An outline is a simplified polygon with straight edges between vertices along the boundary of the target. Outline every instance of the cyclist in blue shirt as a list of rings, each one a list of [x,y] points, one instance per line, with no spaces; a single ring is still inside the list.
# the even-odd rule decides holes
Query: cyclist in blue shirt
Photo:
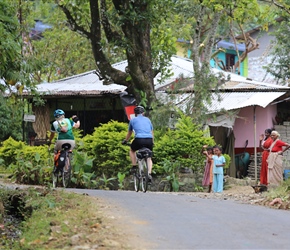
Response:
[[[144,116],[145,110],[142,106],[137,106],[134,110],[135,116],[134,118],[130,120],[129,125],[128,132],[125,139],[122,144],[124,144],[128,141],[133,133],[134,131],[134,139],[132,143],[131,142],[130,157],[132,163],[132,167],[131,171],[136,171],[137,167],[136,160],[136,151],[144,147],[149,148],[152,152],[153,148],[154,135],[153,132],[153,126],[149,118],[148,118]],[[150,181],[152,179],[151,175],[152,167],[152,159],[148,157],[148,172]]]

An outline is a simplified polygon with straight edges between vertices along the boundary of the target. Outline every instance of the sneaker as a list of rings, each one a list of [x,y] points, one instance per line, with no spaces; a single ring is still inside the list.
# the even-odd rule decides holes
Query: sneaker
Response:
[[[152,181],[152,177],[150,173],[148,173],[148,182],[151,183]]]
[[[132,166],[132,169],[131,167],[130,172],[131,174],[135,174],[137,171],[137,166]]]

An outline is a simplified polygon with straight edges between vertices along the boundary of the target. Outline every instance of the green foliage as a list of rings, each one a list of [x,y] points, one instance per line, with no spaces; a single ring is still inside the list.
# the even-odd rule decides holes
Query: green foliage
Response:
[[[270,64],[264,67],[270,74],[274,76],[278,83],[282,85],[289,85],[289,79],[290,75],[289,71],[290,59],[289,61],[290,46],[289,37],[290,33],[289,28],[289,23],[290,19],[289,16],[284,18],[286,19],[285,20],[276,25],[275,28],[274,32],[272,33],[276,38],[276,39],[272,44],[273,48],[271,51],[271,59],[272,57]]]
[[[276,198],[281,198],[283,202],[284,201],[289,201],[290,197],[290,178],[289,178],[284,181],[278,187],[274,187],[270,188],[269,189],[266,195],[268,198],[272,200]]]
[[[49,154],[46,146],[30,147],[32,146],[24,146],[23,148],[17,151],[17,155],[14,163],[10,164],[9,169],[11,170],[13,177],[17,183],[27,184],[44,185],[48,184],[51,180],[51,173],[53,168],[54,167],[48,164],[49,158]]]
[[[231,157],[227,154],[223,154],[223,155],[225,158],[226,163],[225,164],[224,169],[228,169],[230,167],[231,161]]]
[[[17,141],[10,137],[8,139],[3,142],[0,148],[0,158],[4,161],[3,163],[6,168],[12,163],[15,163],[18,152],[18,150],[22,150],[25,146],[25,143],[20,141]]]
[[[111,121],[100,126],[101,127],[96,128],[92,135],[86,135],[83,139],[84,145],[79,149],[87,152],[90,156],[94,157],[94,165],[93,169],[98,177],[103,175],[107,176],[117,176],[117,172],[123,172],[129,169],[130,165],[129,152],[129,147],[121,144],[122,140],[125,138],[128,128],[128,124],[115,121]]]
[[[22,118],[23,108],[24,102],[13,97],[8,98],[4,98],[3,95],[0,95],[0,118],[1,116],[0,123],[0,141],[3,141],[9,138],[10,136],[17,140],[23,139],[22,138]]]
[[[118,180],[118,185],[119,189],[123,190],[124,188],[124,182],[126,175],[125,173],[118,172],[117,176]]]
[[[86,152],[82,152],[77,150],[74,150],[73,154],[72,167],[72,174],[71,181],[74,185],[75,187],[80,188],[96,188],[97,185],[96,176],[93,170],[92,172],[94,158],[90,157]]]
[[[117,179],[115,177],[107,178],[103,172],[102,177],[99,177],[98,180],[98,188],[106,190],[110,189],[109,188],[109,186],[113,186],[112,180],[113,181]]]
[[[159,140],[155,142],[154,149],[154,162],[159,165],[166,160],[172,161],[173,162],[178,161],[182,167],[187,167],[192,169],[195,171],[201,171],[203,168],[203,157],[200,153],[202,146],[206,144],[209,145],[214,145],[215,143],[213,139],[211,138],[204,137],[204,131],[201,130],[199,126],[193,123],[191,118],[182,114],[180,114],[175,130],[169,130]],[[156,170],[159,171],[159,169]]]
[[[169,185],[169,190],[167,190],[167,186],[165,184],[164,191],[168,191],[173,192],[171,191],[178,192],[179,190],[179,188],[180,184],[178,180],[178,171],[179,171],[181,166],[180,162],[176,161],[164,160],[165,161],[161,163],[165,174],[165,178],[159,183],[159,186],[162,182],[166,181]]]

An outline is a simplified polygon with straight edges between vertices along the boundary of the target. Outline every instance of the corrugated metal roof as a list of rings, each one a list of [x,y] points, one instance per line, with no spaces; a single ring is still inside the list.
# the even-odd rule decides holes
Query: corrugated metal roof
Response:
[[[233,110],[255,105],[260,106],[264,108],[277,98],[286,93],[284,92],[261,92],[263,93],[257,92],[232,92],[228,93],[218,93],[220,94],[212,93],[212,103],[209,105],[205,105],[208,107],[209,113],[213,113],[218,112],[224,110]],[[169,95],[164,92],[160,92],[156,94],[162,101],[167,102],[173,103],[183,110],[185,110],[186,107],[194,97],[194,94],[188,94],[190,93],[182,94],[176,94],[174,99],[169,99]]]
[[[232,110],[256,105],[264,108],[277,98],[286,93],[284,92],[232,92],[230,93],[213,94],[211,106],[210,104],[209,108],[211,112],[217,112],[221,110]],[[220,97],[221,101],[218,101]]]
[[[105,85],[94,72],[96,71],[91,71],[63,79],[50,83],[42,83],[37,85],[37,89],[40,94],[45,95],[101,95],[105,93],[110,93],[117,94],[125,90],[126,86],[114,84]],[[231,80],[224,85],[221,89],[226,90],[224,89],[238,91],[239,89],[245,91],[268,89],[285,91],[286,88],[290,90],[290,88],[285,87],[273,84],[269,84],[250,80],[242,76],[212,68],[213,72],[217,74],[221,73],[226,77],[230,74]],[[176,56],[172,56],[169,68],[173,74],[161,83],[160,82],[160,73],[155,77],[154,82],[156,91],[161,88],[173,82],[182,76],[184,78],[193,78],[193,64],[192,60]],[[124,72],[127,65],[127,61],[123,61],[112,65],[115,68]],[[23,95],[29,95],[29,92],[24,91]]]

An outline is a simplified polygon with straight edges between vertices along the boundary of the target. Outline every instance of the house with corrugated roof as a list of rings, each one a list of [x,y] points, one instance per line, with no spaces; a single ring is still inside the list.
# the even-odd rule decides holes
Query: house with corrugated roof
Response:
[[[225,78],[230,76],[230,80],[225,83],[220,89],[218,94],[213,92],[211,105],[208,108],[210,113],[214,113],[216,118],[210,119],[207,122],[211,134],[215,139],[217,143],[222,145],[224,149],[228,148],[228,152],[233,158],[235,154],[242,153],[245,149],[245,142],[247,141],[247,151],[252,154],[258,146],[259,135],[267,128],[273,127],[276,123],[275,118],[279,112],[277,108],[279,103],[282,103],[290,88],[277,85],[260,82],[246,78],[245,77],[213,68],[213,72],[224,74]],[[32,126],[40,139],[46,139],[46,133],[50,127],[50,121],[53,120],[53,111],[58,108],[63,109],[68,117],[74,114],[79,115],[81,122],[81,128],[85,134],[90,133],[101,123],[105,123],[112,119],[119,121],[128,121],[119,96],[126,90],[125,86],[115,84],[105,85],[93,71],[85,73],[70,77],[50,83],[42,83],[37,86],[37,91],[45,101],[45,106],[32,106],[31,112],[35,115],[35,121]],[[167,90],[172,88],[172,84],[178,84],[180,78],[188,79],[192,79],[194,74],[193,71],[192,60],[176,56],[172,56],[169,68],[173,75],[161,82],[160,75],[155,76],[154,82],[157,98],[163,98],[167,94]],[[188,92],[189,93],[178,94],[175,100],[177,105],[181,108],[192,98],[194,98],[194,93]],[[124,72],[127,65],[127,61],[123,61],[112,66]],[[23,92],[24,97],[32,100],[33,96],[28,92]],[[229,111],[230,115],[226,113],[220,111]],[[232,176],[236,175],[234,170]]]
[[[238,60],[238,53],[240,57],[246,49],[244,44],[235,44],[229,41],[222,40],[217,42],[213,50],[213,54],[216,54],[214,58],[211,59],[210,63],[213,68],[225,70],[229,72],[233,72],[235,64]],[[182,57],[191,58],[192,48],[192,42],[181,39],[177,39],[177,55]],[[239,71],[240,75],[248,77],[248,56],[242,63],[241,63],[239,67]]]

